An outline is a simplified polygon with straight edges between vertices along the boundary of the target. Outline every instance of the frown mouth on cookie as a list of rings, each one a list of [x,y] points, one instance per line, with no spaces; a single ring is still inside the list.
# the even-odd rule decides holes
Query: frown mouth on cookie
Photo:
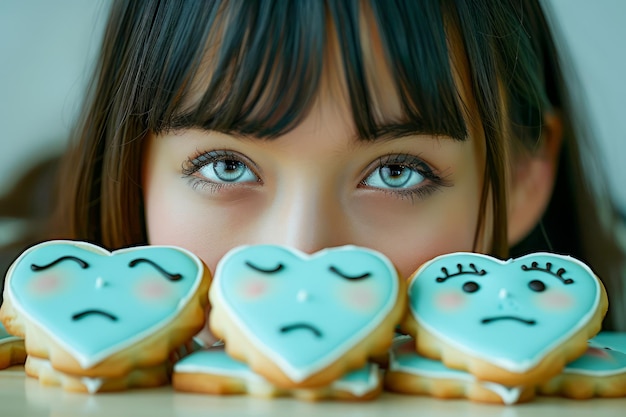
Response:
[[[94,315],[98,315],[109,319],[112,321],[116,321],[119,319],[114,315],[103,310],[91,309],[90,310],[86,310],[72,315],[72,320],[75,321],[80,320],[88,316]]]
[[[298,330],[307,330],[311,332],[318,338],[322,338],[322,332],[316,327],[310,324],[306,323],[293,323],[295,324],[286,325],[280,328],[280,333],[284,334],[287,333]]]
[[[482,319],[481,322],[483,324],[489,324],[498,321],[504,321],[502,320],[511,321],[515,321],[531,326],[536,324],[536,321],[531,319],[526,319],[514,316],[493,316],[495,317],[490,317]]]

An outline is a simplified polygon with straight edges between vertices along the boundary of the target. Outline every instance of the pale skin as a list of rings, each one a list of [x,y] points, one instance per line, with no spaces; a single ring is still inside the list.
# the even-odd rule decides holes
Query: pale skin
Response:
[[[358,140],[340,72],[326,69],[315,104],[299,125],[276,139],[266,140],[195,129],[167,132],[157,135],[150,133],[146,136],[143,165],[143,182],[146,222],[150,244],[177,245],[196,253],[213,272],[219,259],[230,249],[243,244],[286,244],[310,254],[327,247],[349,244],[377,249],[390,259],[403,277],[407,277],[426,261],[440,254],[458,251],[488,252],[490,244],[483,229],[476,237],[486,157],[483,131],[463,74],[454,74],[465,106],[468,137],[462,141],[426,133],[367,141]],[[558,118],[547,118],[545,150],[536,156],[521,158],[512,171],[509,189],[509,239],[512,244],[520,239],[536,224],[548,202],[554,177],[560,134]],[[381,51],[374,46],[369,55],[375,92],[375,112],[387,125],[400,118],[400,105],[387,69]],[[491,214],[486,212],[484,225],[491,225]]]
[[[149,137],[146,151],[144,187],[148,230],[151,244],[172,244],[184,247],[199,255],[211,270],[228,250],[238,245],[267,243],[288,245],[309,253],[328,247],[350,244],[372,248],[386,254],[405,277],[423,262],[439,254],[452,251],[472,250],[481,194],[484,157],[483,143],[472,134],[466,141],[420,135],[364,143],[357,139],[348,108],[339,105],[329,97],[322,97],[314,109],[296,129],[272,141],[263,141],[194,130]],[[210,163],[189,177],[184,176],[181,169],[189,158],[211,151],[228,151],[230,160],[240,160],[248,165],[237,169],[245,172],[240,179],[230,182],[221,180]],[[404,186],[396,187],[385,184],[384,179],[393,180],[392,174],[385,177],[385,168],[402,166],[399,161],[409,161],[417,166],[400,168],[413,175]],[[423,165],[441,177],[440,185],[419,172]],[[380,160],[391,161],[380,170]]]

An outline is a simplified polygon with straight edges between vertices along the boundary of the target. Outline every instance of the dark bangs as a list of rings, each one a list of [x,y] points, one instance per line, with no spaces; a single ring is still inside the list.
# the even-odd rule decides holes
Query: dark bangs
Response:
[[[172,129],[196,128],[257,137],[277,137],[295,127],[305,117],[315,100],[324,71],[341,72],[359,137],[370,139],[386,133],[402,134],[425,133],[448,136],[461,140],[467,135],[458,92],[452,74],[443,17],[439,1],[414,1],[391,3],[385,1],[334,0],[262,1],[229,0],[225,1],[163,1],[143,15],[143,21],[155,28],[139,27],[142,47],[134,50],[142,55],[135,60],[139,67],[129,70],[127,77],[139,76],[132,113],[144,119],[145,127],[157,133]],[[396,90],[377,94],[391,94],[400,100],[403,111],[402,120],[382,120],[375,106],[376,98],[371,84],[378,74],[367,74],[371,69],[366,48],[380,39]],[[338,63],[328,63],[331,48],[337,49]],[[390,121],[394,123],[394,132],[387,132]],[[337,45],[330,46],[331,38]]]

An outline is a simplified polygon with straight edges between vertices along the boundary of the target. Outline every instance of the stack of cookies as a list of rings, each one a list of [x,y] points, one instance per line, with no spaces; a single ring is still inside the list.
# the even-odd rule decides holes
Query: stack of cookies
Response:
[[[273,245],[241,246],[228,253],[218,264],[210,291],[212,310],[209,318],[211,330],[224,341],[224,347],[193,353],[174,366],[173,385],[176,390],[217,394],[248,394],[265,397],[288,395],[307,400],[334,399],[362,400],[375,398],[382,389],[381,371],[371,359],[386,355],[391,345],[395,329],[405,312],[406,296],[404,281],[399,277],[395,268],[387,258],[372,250],[351,246],[332,248],[308,255],[293,249]]]
[[[438,257],[426,263],[411,276],[408,283],[409,311],[401,327],[410,337],[398,340],[391,353],[389,369],[385,377],[385,386],[389,391],[430,395],[442,398],[468,398],[477,401],[510,404],[531,400],[537,393],[583,398],[620,394],[605,387],[608,376],[622,378],[622,388],[626,372],[625,361],[608,372],[606,354],[598,354],[599,349],[589,342],[599,331],[608,307],[607,295],[601,282],[586,265],[570,257],[546,253],[537,253],[504,262],[488,256],[472,253],[454,253]],[[620,357],[621,353],[615,352],[610,357]]]
[[[27,354],[25,368],[27,375],[38,378],[43,385],[60,385],[68,391],[96,392],[119,390],[134,387],[151,387],[169,383],[171,372],[170,353],[192,338],[204,325],[211,275],[199,258],[183,249],[165,246],[135,247],[112,252],[84,242],[66,241],[50,241],[32,247],[24,252],[11,266],[6,277],[4,299],[0,312],[0,319],[10,334],[24,339]]]

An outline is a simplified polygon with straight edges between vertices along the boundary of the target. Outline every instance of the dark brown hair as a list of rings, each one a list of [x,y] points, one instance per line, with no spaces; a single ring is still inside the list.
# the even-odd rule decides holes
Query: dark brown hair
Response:
[[[587,186],[580,183],[579,140],[574,134],[567,95],[554,42],[539,2],[532,0],[431,0],[390,2],[385,0],[267,1],[227,0],[223,1],[123,0],[113,3],[101,53],[75,143],[65,162],[57,236],[91,241],[110,249],[146,243],[141,184],[141,155],[143,138],[148,131],[158,133],[174,128],[197,127],[224,132],[236,132],[270,140],[296,126],[307,113],[318,91],[330,27],[337,38],[355,126],[363,140],[375,140],[381,128],[372,110],[372,92],[368,90],[359,24],[365,9],[374,18],[401,102],[407,127],[464,140],[466,132],[462,103],[452,75],[449,46],[450,34],[456,34],[461,41],[474,100],[483,125],[487,151],[483,205],[492,204],[493,219],[492,254],[501,257],[509,256],[506,227],[506,197],[507,169],[504,156],[507,149],[518,148],[532,152],[539,144],[545,113],[558,110],[565,126],[562,155],[554,196],[538,231],[512,250],[514,254],[543,249],[570,254],[588,261],[582,251],[575,191],[587,195]],[[205,72],[209,75],[201,98],[190,99],[196,89],[193,81]],[[486,219],[480,217],[479,230]]]

